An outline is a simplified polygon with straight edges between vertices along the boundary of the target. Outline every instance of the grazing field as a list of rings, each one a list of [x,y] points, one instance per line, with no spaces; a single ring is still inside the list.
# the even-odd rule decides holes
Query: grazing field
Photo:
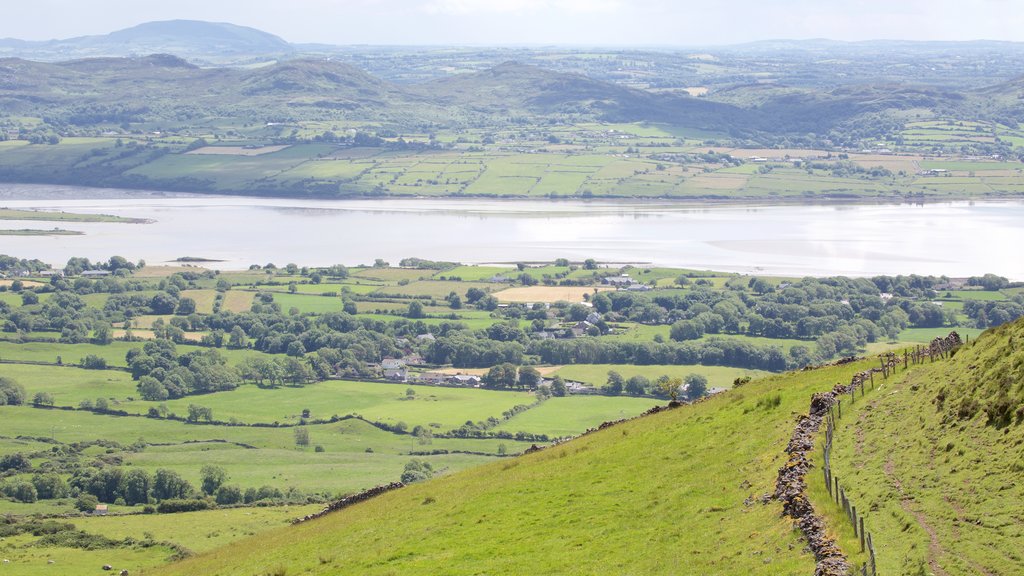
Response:
[[[542,286],[523,287],[507,288],[493,294],[501,302],[533,303],[538,302],[552,303],[558,301],[579,302],[584,301],[584,295],[592,295],[600,291],[611,289],[606,287],[583,287],[561,286],[554,287]]]
[[[536,433],[545,433],[557,436],[571,436],[599,425],[603,422],[633,417],[656,405],[666,402],[651,398],[610,397],[602,396],[570,396],[559,398],[551,398],[538,407],[517,415],[499,426],[498,430],[513,432],[522,431]]]
[[[597,386],[605,386],[609,371],[617,371],[625,380],[637,375],[643,376],[652,381],[663,375],[682,378],[690,374],[698,374],[707,377],[709,387],[732,388],[734,379],[747,377],[756,378],[767,376],[767,372],[756,370],[714,366],[692,365],[646,365],[642,366],[630,365],[596,365],[579,364],[560,367],[555,373],[565,379],[584,382]]]
[[[255,293],[237,290],[230,290],[224,294],[224,300],[222,306],[223,310],[234,312],[245,312],[250,310]]]
[[[241,156],[258,156],[280,151],[289,147],[286,145],[276,145],[274,146],[251,147],[235,146],[207,146],[187,152],[185,154],[200,155],[218,155]]]
[[[137,396],[135,383],[127,372],[116,370],[89,370],[72,367],[41,366],[20,364],[0,364],[0,374],[12,379],[24,386],[30,398],[40,392],[52,394],[55,405],[62,406],[76,406],[83,400],[94,400],[100,397],[124,402],[130,397]]]
[[[312,418],[329,418],[333,415],[358,414],[371,420],[394,424],[405,422],[410,430],[416,425],[428,426],[435,424],[446,430],[460,426],[468,420],[485,420],[491,416],[501,416],[502,412],[518,404],[530,404],[534,399],[533,394],[484,390],[363,382],[328,381],[295,388],[260,389],[254,386],[243,386],[236,390],[165,402],[171,411],[185,414],[189,403],[199,403],[212,409],[219,420],[236,419],[245,423],[264,422],[297,423],[304,409],[310,409]],[[149,408],[150,403],[138,402],[126,408],[143,414]],[[415,392],[412,396],[407,395],[408,390]]]

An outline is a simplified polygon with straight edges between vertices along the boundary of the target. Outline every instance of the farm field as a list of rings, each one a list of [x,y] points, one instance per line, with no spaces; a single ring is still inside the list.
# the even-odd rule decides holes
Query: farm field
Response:
[[[536,433],[541,432],[557,436],[571,436],[590,428],[596,427],[603,422],[633,417],[656,405],[665,403],[657,399],[593,396],[581,396],[568,398],[554,398],[547,401],[539,407],[518,415],[499,426],[497,430],[505,430],[511,432],[523,431]]]
[[[645,366],[625,365],[593,365],[580,364],[561,367],[554,373],[566,379],[585,382],[597,386],[603,386],[607,381],[608,371],[616,371],[625,379],[639,375],[653,381],[664,375],[682,378],[690,374],[699,374],[708,378],[708,387],[731,388],[735,379],[748,377],[759,378],[769,374],[763,371],[714,366],[692,365],[649,365]]]
[[[595,572],[630,568],[641,573],[658,573],[683,561],[695,571],[754,572],[764,570],[763,554],[731,554],[724,549],[733,546],[772,551],[772,569],[781,573],[812,572],[814,562],[776,505],[743,507],[744,497],[771,492],[784,443],[792,431],[791,413],[805,410],[807,396],[834,381],[848,379],[852,366],[770,378],[745,389],[692,406],[634,421],[510,462],[499,462],[391,493],[308,526],[274,532],[259,540],[248,540],[159,570],[159,575],[203,572],[248,573],[262,566],[287,565],[297,570],[316,569],[316,550],[332,549],[331,569],[372,574],[427,574],[443,560],[451,571],[469,569],[523,573]],[[673,517],[693,530],[714,533],[719,553],[708,554],[704,543],[664,534],[664,519]],[[555,544],[564,540],[592,541],[610,529],[619,535],[616,546],[580,551]],[[460,520],[486,515],[506,518],[509,528],[498,533],[475,522],[457,526]],[[541,513],[571,494],[573,506],[555,514]],[[757,400],[777,394],[780,400],[776,408],[757,408]],[[694,489],[714,477],[720,490]],[[400,519],[385,520],[384,510],[403,510]],[[386,566],[378,564],[384,549],[393,552]],[[424,535],[414,541],[401,536],[410,530]],[[666,551],[654,557],[648,553],[652,544]],[[458,544],[469,539],[476,543],[471,551]],[[449,530],[432,530],[440,522],[454,527]],[[843,538],[844,547],[852,550],[850,538]],[[714,507],[715,512],[692,513]]]
[[[428,426],[435,424],[446,430],[457,427],[469,420],[475,421],[498,415],[517,404],[530,404],[534,399],[531,394],[496,391],[381,383],[328,381],[297,388],[285,387],[267,390],[245,385],[234,391],[206,395],[200,400],[203,405],[212,408],[219,419],[234,419],[246,423],[298,423],[303,409],[310,409],[311,418],[329,418],[333,415],[358,414],[368,419],[393,425],[404,421],[410,430],[417,425]],[[171,411],[186,414],[188,405],[200,399],[189,399],[165,401]],[[152,403],[137,402],[125,408],[138,413],[145,413]],[[409,397],[408,390],[415,394]]]

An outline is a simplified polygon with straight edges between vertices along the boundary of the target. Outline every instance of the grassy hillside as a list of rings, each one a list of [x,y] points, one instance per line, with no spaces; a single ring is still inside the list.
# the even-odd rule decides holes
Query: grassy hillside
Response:
[[[1020,510],[1024,489],[1019,480],[1024,467],[1024,426],[1024,353],[1020,344],[1024,336],[1024,323],[1018,322],[990,330],[963,348],[951,360],[929,364],[910,372],[902,379],[888,382],[866,402],[858,402],[851,418],[845,414],[835,440],[833,467],[854,503],[862,510],[868,509],[866,523],[875,538],[880,574],[1008,574],[1024,572],[1024,522]]]
[[[860,366],[850,365],[768,378],[696,405],[639,419],[546,450],[405,488],[304,525],[282,529],[158,570],[158,574],[349,573],[374,574],[417,574],[458,573],[661,574],[668,573],[733,574],[740,573],[807,574],[814,570],[814,560],[776,503],[760,504],[755,499],[772,491],[776,468],[784,462],[783,451],[797,413],[805,412],[809,395],[847,378]]]

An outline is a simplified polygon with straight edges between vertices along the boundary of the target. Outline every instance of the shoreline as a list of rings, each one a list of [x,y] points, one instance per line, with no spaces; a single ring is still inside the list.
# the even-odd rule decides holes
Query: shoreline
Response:
[[[961,194],[939,195],[894,195],[890,197],[868,197],[857,195],[826,195],[811,198],[781,197],[772,199],[761,196],[727,196],[715,194],[687,197],[664,196],[608,195],[598,197],[570,196],[561,197],[510,195],[467,194],[436,196],[389,194],[356,194],[345,196],[325,197],[320,195],[260,193],[236,191],[190,191],[92,186],[79,184],[11,182],[0,181],[0,203],[7,202],[75,200],[160,199],[189,199],[211,198],[234,199],[294,200],[332,202],[389,201],[470,201],[525,202],[540,205],[555,205],[568,203],[595,204],[654,205],[662,204],[682,207],[707,207],[748,206],[752,207],[874,205],[881,206],[938,204],[956,202],[987,202],[1024,201],[1024,193],[996,193],[980,196]],[[42,194],[20,195],[12,187],[38,190]],[[68,191],[85,189],[97,194],[69,196]]]

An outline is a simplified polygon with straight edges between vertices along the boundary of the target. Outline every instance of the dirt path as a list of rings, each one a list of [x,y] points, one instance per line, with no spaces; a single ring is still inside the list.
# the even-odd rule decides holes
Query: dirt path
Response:
[[[913,500],[905,495],[901,482],[895,474],[895,465],[891,457],[883,467],[885,473],[901,496],[900,505],[905,512],[912,515],[929,536],[929,542],[927,562],[931,571],[935,576],[950,576],[939,564],[938,558],[946,553],[939,540],[937,532],[928,523],[924,514],[914,509],[912,504]]]

